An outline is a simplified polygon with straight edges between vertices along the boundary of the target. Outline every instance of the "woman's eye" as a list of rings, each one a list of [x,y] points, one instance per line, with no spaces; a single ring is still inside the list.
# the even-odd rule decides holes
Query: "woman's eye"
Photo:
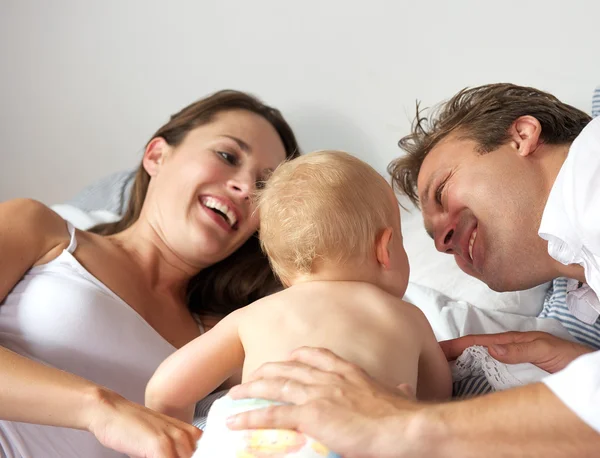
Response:
[[[227,162],[232,165],[237,165],[238,161],[236,156],[233,154],[227,152],[221,151],[217,151],[217,153],[221,158]]]
[[[264,179],[259,179],[256,181],[255,188],[258,190],[264,189],[264,188],[266,184],[266,180]]]

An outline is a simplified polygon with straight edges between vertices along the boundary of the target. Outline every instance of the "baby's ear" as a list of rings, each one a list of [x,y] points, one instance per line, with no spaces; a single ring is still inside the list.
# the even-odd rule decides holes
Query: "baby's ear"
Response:
[[[376,256],[378,263],[387,269],[389,269],[390,265],[390,245],[393,234],[393,229],[389,227],[382,230],[378,235],[376,242]]]

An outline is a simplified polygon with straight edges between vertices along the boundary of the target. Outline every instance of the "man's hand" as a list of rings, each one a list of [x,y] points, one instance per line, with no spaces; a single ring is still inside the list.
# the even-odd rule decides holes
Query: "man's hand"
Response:
[[[528,332],[509,332],[494,334],[470,335],[451,340],[439,342],[448,360],[454,360],[467,348],[474,345],[486,346],[491,356],[501,362],[509,364],[531,363],[550,373],[554,373],[560,371],[579,356],[595,351],[593,349],[584,345],[564,340],[544,332],[532,331]]]
[[[301,348],[292,353],[292,360],[288,362],[265,364],[254,373],[251,381],[232,389],[229,394],[234,398],[264,398],[290,404],[241,413],[231,418],[227,424],[233,429],[277,428],[298,430],[320,441],[346,458],[361,457],[392,457],[404,456],[409,445],[409,440],[396,440],[402,433],[402,413],[420,410],[419,404],[406,398],[414,398],[414,392],[406,385],[391,390],[379,384],[360,368],[343,360],[328,350],[309,348]]]

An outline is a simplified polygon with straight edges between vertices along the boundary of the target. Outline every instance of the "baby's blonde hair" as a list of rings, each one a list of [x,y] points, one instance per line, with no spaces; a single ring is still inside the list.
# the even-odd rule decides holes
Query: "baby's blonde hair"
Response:
[[[275,274],[285,281],[300,275],[311,273],[317,260],[342,264],[352,258],[364,259],[375,247],[376,240],[380,232],[387,227],[395,228],[399,226],[397,205],[391,187],[379,173],[366,163],[347,153],[339,151],[319,151],[304,155],[279,165],[257,196],[260,215],[260,234],[261,246],[269,258]]]

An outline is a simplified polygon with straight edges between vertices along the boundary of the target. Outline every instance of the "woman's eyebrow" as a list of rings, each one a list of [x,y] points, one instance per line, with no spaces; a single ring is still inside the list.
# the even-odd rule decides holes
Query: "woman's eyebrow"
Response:
[[[234,136],[224,134],[222,137],[228,138],[236,142],[241,150],[248,154],[252,154],[252,150],[249,144],[242,140]]]
[[[262,178],[260,178],[265,180],[268,179],[275,169],[269,167],[262,170]]]

